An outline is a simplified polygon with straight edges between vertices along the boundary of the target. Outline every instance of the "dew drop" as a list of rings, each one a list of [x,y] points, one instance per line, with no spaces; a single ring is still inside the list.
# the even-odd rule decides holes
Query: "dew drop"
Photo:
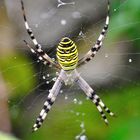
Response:
[[[56,77],[55,77],[51,80],[56,81]]]
[[[60,93],[63,93],[63,90],[60,90]]]
[[[81,105],[84,103],[81,101],[79,101],[78,104]]]
[[[57,77],[59,74],[59,72],[56,72]]]
[[[75,105],[77,103],[77,99],[75,97],[73,101],[74,103]]]
[[[46,79],[46,77],[44,76],[41,78]]]
[[[67,21],[64,19],[61,20],[61,25],[66,25]]]
[[[38,28],[38,24],[35,24],[35,27]]]
[[[80,125],[81,128],[84,128],[84,123],[83,121]]]
[[[81,135],[83,136],[80,136],[80,140],[87,140],[87,137],[85,135]]]
[[[55,58],[52,58],[53,61],[55,61]]]
[[[49,84],[49,81],[46,81],[46,84]]]
[[[79,116],[81,114],[78,112],[76,112],[76,116]]]
[[[80,12],[76,11],[72,13],[72,17],[76,19],[79,18],[81,18],[81,16]]]
[[[72,110],[69,111],[72,113],[74,113],[74,111]]]
[[[132,59],[129,59],[129,63],[133,62],[132,61]]]
[[[65,100],[69,99],[68,98],[68,96],[65,96]]]
[[[105,58],[108,58],[108,54],[105,54]]]

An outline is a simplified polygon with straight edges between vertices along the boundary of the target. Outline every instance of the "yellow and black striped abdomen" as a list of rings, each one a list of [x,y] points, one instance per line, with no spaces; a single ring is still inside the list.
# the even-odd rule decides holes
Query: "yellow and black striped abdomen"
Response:
[[[58,62],[62,68],[62,69],[66,70],[66,71],[75,69],[77,65],[78,59],[78,53],[77,48],[75,44],[72,40],[67,37],[66,37],[62,38],[62,39],[57,48],[57,54],[56,54]]]

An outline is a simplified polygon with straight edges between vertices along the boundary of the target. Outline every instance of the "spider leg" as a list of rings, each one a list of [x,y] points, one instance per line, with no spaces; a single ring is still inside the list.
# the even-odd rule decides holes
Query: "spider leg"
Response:
[[[107,125],[108,123],[108,121],[106,116],[103,110],[105,110],[110,116],[114,116],[114,113],[111,112],[107,106],[106,108],[106,106],[100,98],[95,92],[88,84],[78,73],[75,69],[75,74],[74,78],[75,76],[75,81],[86,94],[88,98],[89,97],[91,99],[96,106],[101,115]]]
[[[27,32],[31,39],[33,43],[36,48],[36,50],[34,49],[33,53],[35,50],[36,54],[39,54],[37,55],[41,58],[44,57],[45,59],[45,61],[49,62],[53,65],[57,68],[60,69],[59,65],[54,62],[42,49],[42,47],[37,41],[33,33],[31,28],[30,28],[28,23],[27,20],[25,12],[24,5],[23,1],[21,0],[22,14],[23,12],[24,21]],[[27,42],[25,42],[27,46],[29,47],[29,45],[27,45]],[[47,64],[51,65],[49,63]]]
[[[53,86],[52,89],[51,89],[46,101],[45,102],[43,107],[37,119],[36,120],[35,124],[33,125],[32,130],[33,132],[38,130],[41,126],[46,117],[52,106],[55,101],[56,98],[59,92],[62,85],[63,79],[66,78],[65,71],[61,70],[60,74]]]
[[[26,40],[23,40],[28,48],[30,49],[32,53],[36,54],[39,60],[43,62],[45,66],[47,63],[47,65],[51,65],[52,63],[49,62],[51,61],[48,61],[46,54],[47,53],[42,52],[42,54],[40,54],[37,50],[32,48]],[[56,64],[57,68],[60,68],[59,65]]]
[[[96,42],[94,46],[89,50],[85,56],[78,61],[78,66],[79,66],[85,63],[85,62],[89,62],[95,55],[99,50],[101,48],[102,44],[102,42],[107,32],[109,24],[109,16],[110,8],[110,4],[109,0],[108,1],[108,10],[106,18],[105,24]]]

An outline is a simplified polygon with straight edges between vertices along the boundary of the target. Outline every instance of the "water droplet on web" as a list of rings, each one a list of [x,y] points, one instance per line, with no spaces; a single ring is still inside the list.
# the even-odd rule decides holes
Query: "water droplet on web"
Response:
[[[78,135],[74,138],[77,140],[81,137]]]
[[[79,101],[78,104],[81,105],[84,103],[81,101]]]
[[[55,58],[52,58],[53,61],[55,61]]]
[[[50,9],[49,11],[45,12],[40,15],[40,18],[45,19],[53,18],[51,17],[57,12],[56,9]]]
[[[105,54],[105,58],[108,58],[108,54]]]
[[[84,123],[83,121],[80,125],[81,128],[84,128]]]
[[[67,21],[64,19],[61,20],[61,25],[66,25]]]
[[[132,61],[132,59],[129,59],[129,63],[133,62]]]
[[[51,80],[56,81],[57,78],[55,77]]]
[[[73,100],[74,104],[78,103],[77,102],[77,99],[76,98]]]
[[[68,98],[67,94],[65,97],[65,100],[69,99]]]
[[[69,111],[72,113],[74,113],[74,111],[72,110]]]
[[[78,112],[76,112],[76,116],[79,116],[81,114]]]
[[[80,12],[76,11],[72,13],[72,17],[76,19],[79,18],[81,18],[81,16]]]
[[[49,84],[49,81],[46,81],[46,84]]]
[[[82,116],[85,116],[85,113],[82,113]]]
[[[85,135],[81,135],[83,136],[80,136],[80,140],[87,140],[87,137]]]
[[[59,72],[56,72],[57,77],[59,74]]]
[[[35,27],[38,28],[38,24],[35,24]]]
[[[88,140],[86,135],[84,134],[86,130],[85,130],[84,126],[85,128],[83,120],[80,125],[81,131],[75,138],[77,140]]]
[[[63,90],[60,90],[60,93],[63,93]]]
[[[44,76],[41,78],[46,79],[46,77]]]
[[[65,83],[66,87],[68,84],[66,81]]]
[[[88,140],[86,135],[78,135],[74,138],[77,140]]]

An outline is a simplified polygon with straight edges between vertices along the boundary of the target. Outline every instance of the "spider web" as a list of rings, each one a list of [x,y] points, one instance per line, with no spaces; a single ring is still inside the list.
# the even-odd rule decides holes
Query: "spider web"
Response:
[[[88,10],[82,11],[79,3],[84,1],[76,0],[64,1],[58,0],[54,0],[50,2],[46,9],[43,7],[34,5],[30,2],[25,1],[26,12],[28,19],[36,37],[50,56],[55,60],[55,52],[56,45],[62,37],[67,36],[73,38],[78,47],[80,58],[84,55],[95,42],[100,33],[104,23],[106,6],[106,1],[94,1],[95,5],[92,11]],[[124,24],[118,25],[111,23],[108,33],[109,34],[105,39],[103,47],[92,61],[78,69],[78,70],[81,75],[99,94],[110,91],[112,88],[121,89],[127,84],[132,85],[139,86],[139,79],[138,75],[140,71],[139,61],[140,57],[139,47],[132,48],[134,43],[139,43],[140,37],[136,35],[130,39],[124,36],[119,37],[114,39],[111,35],[117,31],[126,28],[130,25],[135,26],[139,25],[140,21],[130,21]],[[8,102],[11,114],[17,114],[13,117],[18,118],[19,113],[21,118],[25,118],[29,113],[29,121],[31,121],[30,126],[33,124],[32,118],[35,120],[48,94],[47,94],[55,82],[59,72],[55,69],[42,65],[34,55],[27,51],[26,46],[22,42],[23,38],[29,40],[29,36],[26,34],[21,13],[17,16],[16,12],[18,12],[12,8],[20,10],[20,6],[19,1],[14,5],[8,0],[6,1],[8,17],[10,24],[13,23],[12,30],[18,32],[15,38],[12,38],[7,44],[7,40],[0,40],[0,44],[7,47],[12,42],[13,46],[17,46],[9,49],[22,53],[23,57],[30,59],[26,62],[23,61],[21,64],[9,66],[1,70],[1,76],[5,75],[8,71],[12,70],[13,71],[19,68],[29,67],[33,67],[35,73],[25,79],[26,82],[33,78],[36,82],[33,86],[27,93],[15,98],[10,98]],[[63,86],[59,96],[57,98],[56,105],[52,108],[58,108],[50,111],[55,112],[47,116],[46,122],[43,126],[52,121],[51,117],[58,111],[74,116],[75,120],[74,122],[77,126],[79,131],[75,132],[73,139],[80,140],[85,140],[92,139],[87,134],[85,118],[88,114],[86,112],[76,109],[72,109],[73,106],[83,106],[87,103],[87,98],[79,97],[79,93],[81,94],[80,88],[73,84],[70,86]],[[115,7],[111,8],[111,21],[117,12],[122,13],[124,6],[128,4],[129,0],[124,0],[115,5]],[[0,30],[5,30],[11,33],[11,26],[9,30],[9,25],[1,24],[0,26]],[[22,81],[10,89],[10,93],[14,93],[22,84]],[[22,138],[21,132],[15,127],[15,134]],[[16,62],[20,56],[15,55],[11,60]],[[86,7],[92,5],[90,0],[84,3]],[[60,109],[62,104],[65,104],[66,110],[64,106],[64,111]],[[37,11],[31,12],[34,7]],[[54,16],[58,16],[57,20],[55,20]],[[22,112],[16,111],[22,108]],[[10,15],[11,11],[16,14]],[[51,24],[56,22],[56,26]],[[18,126],[22,127],[21,122]],[[68,125],[66,129],[70,130]],[[56,123],[55,127],[59,128]],[[0,9],[4,9],[2,5]],[[64,13],[63,9],[66,13],[66,17]],[[41,9],[45,9],[44,11],[39,10]],[[72,106],[68,107],[70,103]],[[0,112],[3,113],[3,109]],[[30,133],[25,135],[31,135]],[[49,27],[52,31],[51,33]]]

